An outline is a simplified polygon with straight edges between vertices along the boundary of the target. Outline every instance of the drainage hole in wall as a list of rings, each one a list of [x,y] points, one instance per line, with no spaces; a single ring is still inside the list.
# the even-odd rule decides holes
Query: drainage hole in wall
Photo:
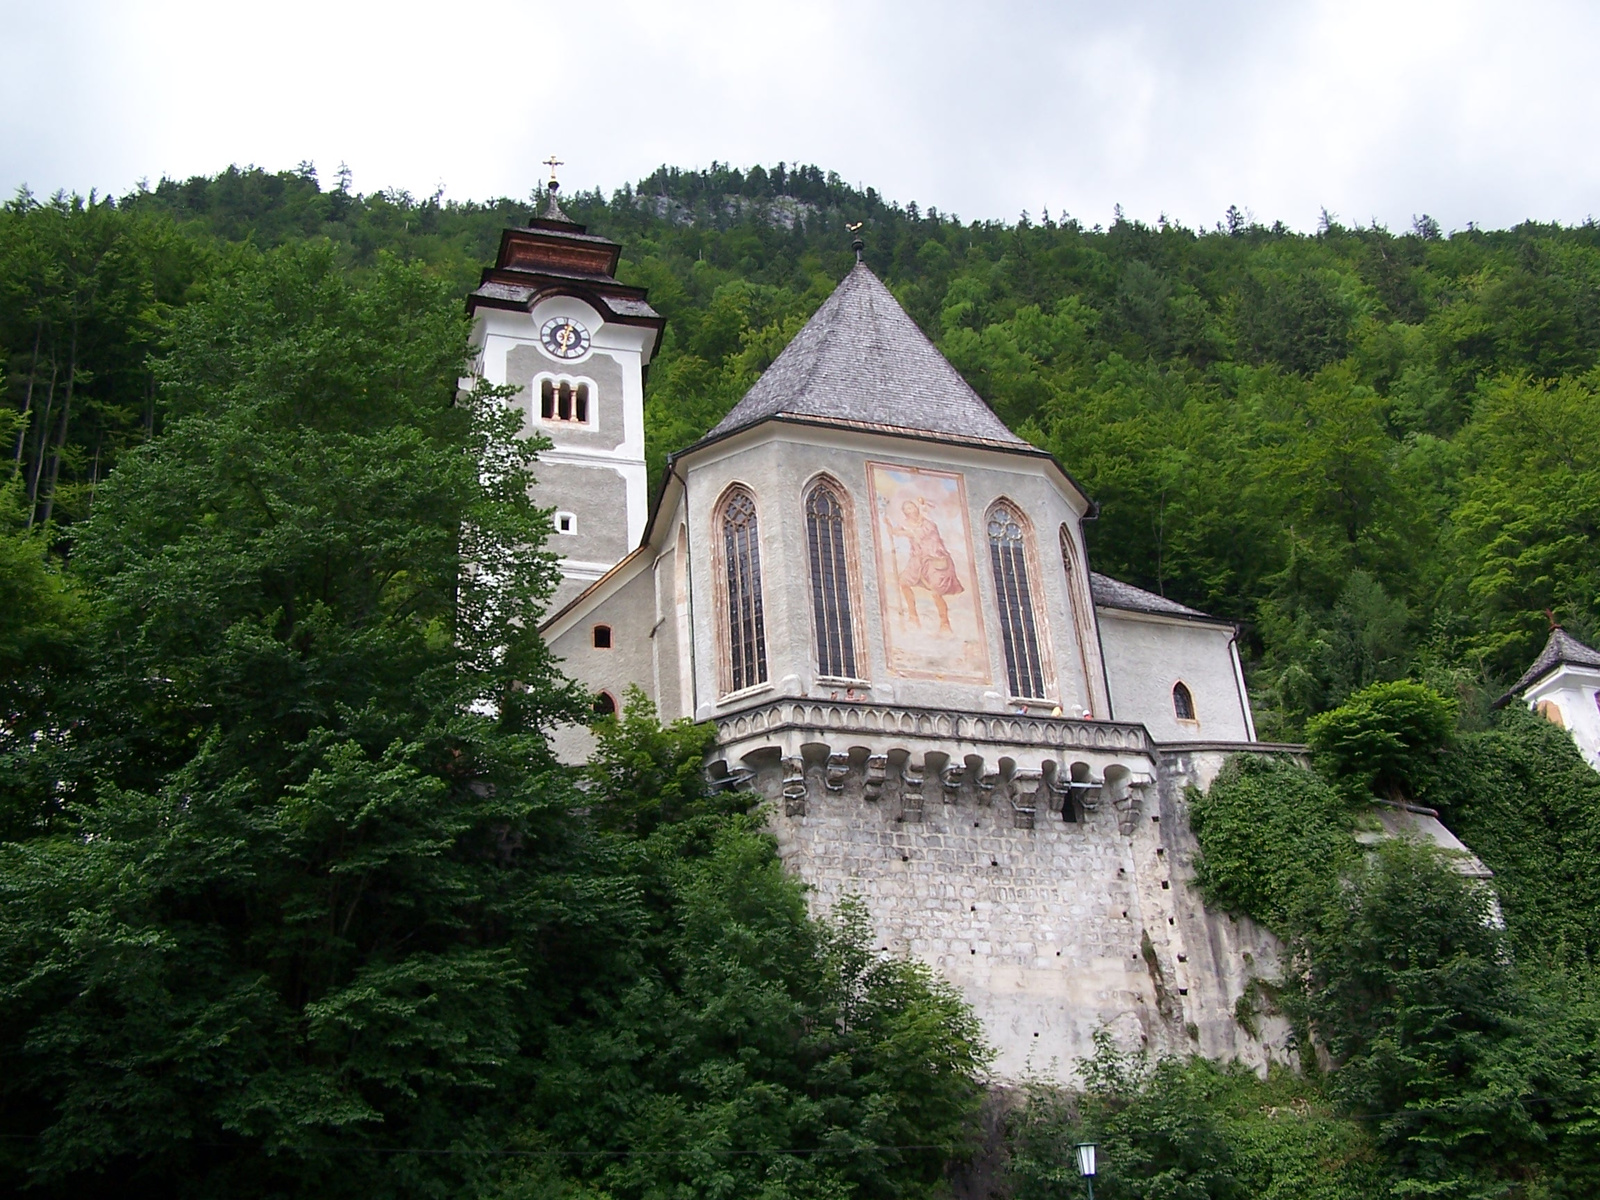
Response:
[[[1179,994],[1186,996],[1188,993],[1188,989],[1185,987],[1180,987],[1178,990]]]
[[[1179,954],[1177,957],[1177,961],[1181,963],[1187,962],[1187,956],[1183,954]]]
[[[1175,921],[1172,917],[1168,917],[1168,925],[1175,925]]]
[[[1151,819],[1152,823],[1159,823],[1159,816],[1152,816]]]
[[[903,854],[902,861],[905,862],[909,861],[909,856]]]
[[[1163,880],[1161,884],[1162,890],[1170,890],[1169,881]]]
[[[1035,1038],[1039,1037],[1039,1033],[1036,1031],[1032,1034]]]
[[[1164,847],[1158,847],[1156,851],[1157,856],[1164,856]]]
[[[970,907],[970,911],[975,912],[976,912],[976,908],[975,905]]]
[[[1055,951],[1055,956],[1060,957],[1062,952],[1058,951],[1056,953]]]
[[[1122,915],[1125,919],[1129,915],[1127,910],[1123,910]]]
[[[999,866],[997,860],[991,860],[991,866],[995,867]]]
[[[980,826],[978,822],[974,822],[973,825],[974,828],[979,828]]]
[[[970,954],[974,955],[977,953],[976,952],[975,948],[970,950]]]

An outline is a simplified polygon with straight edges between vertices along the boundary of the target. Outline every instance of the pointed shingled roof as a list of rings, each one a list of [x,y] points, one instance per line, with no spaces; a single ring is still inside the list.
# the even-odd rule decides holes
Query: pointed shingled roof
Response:
[[[703,440],[709,441],[769,419],[783,417],[934,436],[945,440],[1032,449],[1027,442],[1012,433],[933,345],[885,287],[864,264],[858,263],[750,390]]]
[[[1552,627],[1544,649],[1529,669],[1495,704],[1496,709],[1501,707],[1562,664],[1600,668],[1600,653],[1573,638],[1558,624]]]

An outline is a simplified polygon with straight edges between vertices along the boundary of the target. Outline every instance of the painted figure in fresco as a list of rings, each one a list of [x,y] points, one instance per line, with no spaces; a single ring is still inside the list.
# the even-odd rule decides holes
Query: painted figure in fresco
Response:
[[[898,526],[890,523],[891,536],[906,538],[909,544],[909,559],[904,569],[899,572],[899,585],[911,623],[920,627],[915,589],[920,588],[930,592],[938,615],[940,632],[952,632],[946,596],[961,594],[964,590],[938,526],[915,500],[908,499],[901,504],[905,523]]]

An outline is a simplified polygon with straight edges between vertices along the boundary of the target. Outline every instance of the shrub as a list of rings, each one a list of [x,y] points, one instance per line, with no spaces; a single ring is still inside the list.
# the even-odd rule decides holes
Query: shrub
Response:
[[[1439,751],[1449,742],[1456,713],[1456,702],[1423,685],[1407,680],[1372,685],[1355,693],[1344,705],[1311,719],[1306,732],[1319,768],[1351,796],[1362,797],[1375,790],[1395,800],[1419,794],[1433,777]]]

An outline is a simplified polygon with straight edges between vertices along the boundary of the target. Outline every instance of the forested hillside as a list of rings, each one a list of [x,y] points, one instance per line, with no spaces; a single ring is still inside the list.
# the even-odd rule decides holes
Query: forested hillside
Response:
[[[920,966],[876,954],[859,911],[811,918],[746,795],[707,792],[701,729],[660,725],[637,696],[580,773],[552,762],[543,730],[589,711],[534,632],[554,575],[525,486],[539,464],[490,387],[455,396],[468,345],[462,297],[531,201],[464,204],[322,186],[311,168],[166,182],[114,200],[20,196],[0,212],[0,427],[12,456],[0,496],[0,1188],[53,1196],[437,1196],[622,1198],[1079,1197],[1070,1145],[1088,1135],[1104,1144],[1101,1197],[1586,1197],[1600,1186],[1600,779],[1548,722],[1488,705],[1543,644],[1549,610],[1589,641],[1600,631],[1600,229],[1410,230],[1263,227],[1230,210],[1211,231],[1121,221],[1101,230],[1056,213],[980,225],[782,166],[657,174],[616,194],[564,198],[568,214],[624,244],[622,270],[670,320],[645,396],[652,467],[718,420],[831,290],[852,262],[846,223],[862,221],[867,261],[1007,422],[1060,459],[1102,507],[1089,532],[1096,567],[1240,622],[1263,736],[1311,739],[1317,769],[1235,762],[1193,809],[1208,903],[1272,927],[1294,954],[1290,977],[1260,982],[1234,1016],[1246,1028],[1270,1010],[1294,1022],[1305,1071],[1266,1078],[1199,1060],[1151,1063],[1104,1045],[1077,1093],[1028,1088],[1003,1120],[985,1105],[985,1046],[961,1000]],[[1433,805],[1494,872],[1494,895],[1404,845],[1361,853],[1375,795]]]
[[[1600,340],[1600,226],[1443,233],[1426,217],[1404,232],[1344,226],[1331,214],[1314,236],[1249,222],[1233,210],[1211,231],[1125,221],[1090,230],[1064,214],[1023,214],[1015,224],[963,224],[951,215],[857,191],[812,167],[768,170],[659,171],[633,189],[567,198],[568,213],[624,245],[621,276],[647,287],[670,327],[649,381],[647,412],[652,463],[705,430],[738,398],[848,268],[847,221],[865,220],[866,259],[1007,422],[1058,457],[1102,506],[1090,539],[1098,568],[1246,625],[1251,679],[1265,733],[1288,737],[1356,687],[1421,668],[1448,690],[1489,688],[1514,677],[1541,645],[1549,608],[1581,638],[1600,632],[1600,423],[1592,418]],[[9,399],[28,420],[11,438],[36,519],[69,522],[85,514],[107,469],[166,418],[146,360],[176,310],[249,247],[329,239],[344,265],[370,271],[387,255],[419,264],[454,291],[465,292],[492,256],[500,228],[525,217],[528,203],[461,204],[320,186],[310,167],[277,175],[251,170],[159,185],[112,202],[16,200],[0,222],[0,278]]]

